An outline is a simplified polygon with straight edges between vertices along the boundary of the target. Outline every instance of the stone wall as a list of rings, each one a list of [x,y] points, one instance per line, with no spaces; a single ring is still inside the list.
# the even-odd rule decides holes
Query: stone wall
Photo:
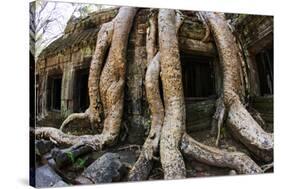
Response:
[[[238,16],[236,13],[236,17],[233,24],[239,39],[242,44],[246,62],[247,64],[247,68],[249,80],[250,88],[250,96],[260,96],[260,83],[257,70],[257,62],[255,58],[255,55],[260,52],[260,51],[273,45],[273,16],[249,15],[242,14]]]
[[[141,143],[143,142],[145,130],[150,119],[148,110],[148,106],[146,102],[144,86],[144,81],[146,66],[147,64],[146,55],[147,57],[145,43],[146,45],[147,16],[149,13],[148,9],[141,9],[136,15],[132,29],[129,38],[127,56],[126,86],[125,89],[125,105],[124,118],[127,122],[128,130],[130,134],[128,137],[129,143]]]
[[[257,97],[253,98],[252,102],[251,103],[252,107],[253,107],[258,111],[265,122],[266,124],[264,129],[269,132],[273,132],[274,120],[274,103],[273,97],[268,96],[266,97]]]

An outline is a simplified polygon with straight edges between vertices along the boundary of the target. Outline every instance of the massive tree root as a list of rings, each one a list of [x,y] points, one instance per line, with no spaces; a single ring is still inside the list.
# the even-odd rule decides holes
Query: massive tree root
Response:
[[[184,134],[186,120],[185,105],[182,81],[182,74],[176,31],[176,18],[174,10],[160,9],[159,12],[158,22],[159,28],[159,44],[161,71],[161,77],[163,89],[164,99],[165,114],[160,143],[160,154],[162,167],[164,171],[164,175],[165,179],[174,179],[185,178],[186,173],[184,161],[180,151],[179,150],[179,145],[183,132]]]
[[[145,83],[147,98],[152,115],[152,122],[150,132],[143,146],[143,149],[137,161],[134,166],[130,172],[129,176],[129,180],[134,181],[140,180],[144,180],[148,177],[153,165],[154,154],[158,152],[159,141],[164,117],[164,110],[163,103],[161,98],[159,85],[160,67],[160,54],[159,50],[156,54],[157,49],[156,45],[157,31],[157,18],[155,15],[156,11],[154,9],[149,20],[149,26],[147,34],[147,40],[146,44],[148,65],[145,79]],[[179,29],[183,22],[183,18],[179,10],[176,14],[175,21],[176,33],[178,33]]]
[[[157,11],[154,9],[152,9],[150,14],[149,17],[149,27],[147,28],[146,43],[147,59],[147,63],[150,64],[150,63],[154,57],[157,51],[157,16],[158,11]],[[149,65],[148,66],[149,68]]]
[[[146,94],[147,100],[149,104],[149,108],[151,112],[152,121],[150,131],[148,136],[142,148],[142,151],[137,161],[131,170],[129,174],[128,180],[133,181],[146,180],[153,166],[153,158],[155,154],[158,150],[159,141],[164,117],[164,109],[162,101],[160,94],[159,84],[160,66],[160,55],[159,51],[155,56],[156,50],[156,46],[157,24],[157,17],[153,11],[148,22],[150,26],[147,32],[146,48],[147,50],[147,58],[148,64],[145,79],[145,84]]]
[[[37,137],[50,138],[52,141],[66,145],[90,145],[94,150],[98,150],[102,149],[104,145],[110,145],[114,143],[119,133],[121,124],[121,120],[123,111],[125,74],[126,54],[128,38],[137,9],[130,7],[121,7],[117,16],[109,23],[103,25],[101,30],[99,33],[95,52],[93,56],[89,79],[89,84],[90,106],[84,114],[74,114],[67,118],[62,127],[71,121],[77,118],[82,118],[84,119],[89,118],[91,122],[101,122],[101,109],[100,98],[104,109],[105,118],[103,123],[104,127],[102,133],[94,136],[90,135],[79,136],[68,135],[57,129],[51,128],[36,128],[35,133]],[[102,66],[108,46],[111,44],[104,68],[102,69]],[[101,76],[100,77],[101,68],[102,70]]]
[[[99,127],[101,123],[102,119],[102,106],[100,98],[99,85],[101,70],[102,70],[105,57],[107,50],[109,47],[111,43],[113,32],[113,22],[115,21],[111,21],[111,22],[103,24],[101,28],[98,33],[96,47],[94,53],[92,57],[89,75],[88,82],[88,90],[90,102],[89,108],[83,113],[74,113],[70,115],[65,119],[60,128],[63,131],[64,127],[74,120],[89,119],[90,123],[92,127]]]
[[[262,173],[262,170],[253,160],[243,153],[237,152],[229,152],[221,150],[217,148],[207,146],[198,142],[193,139],[187,134],[185,134],[182,139],[181,148],[182,152],[186,155],[195,159],[200,162],[205,163],[209,165],[220,167],[228,167],[228,168],[236,170],[237,172],[241,174],[245,174]]]
[[[217,148],[210,147],[200,143],[191,138],[188,134],[184,134],[181,140],[181,136],[184,132],[184,128],[177,128],[177,125],[171,125],[171,122],[167,122],[161,133],[161,127],[163,116],[163,107],[160,95],[159,82],[159,75],[160,67],[159,63],[162,52],[159,51],[149,63],[146,75],[146,85],[147,99],[149,103],[152,114],[152,123],[150,133],[143,146],[143,149],[137,161],[129,174],[129,181],[146,180],[153,166],[153,155],[157,152],[158,148],[159,135],[161,134],[160,150],[161,162],[164,169],[164,175],[166,179],[183,178],[185,177],[185,166],[177,145],[181,144],[181,152],[190,157],[192,157],[198,161],[214,166],[221,167],[227,167],[231,169],[235,169],[238,173],[244,174],[261,173],[262,171],[260,167],[249,157],[246,154],[238,152],[229,152],[221,150]],[[176,34],[182,24],[182,18],[178,11],[176,15],[171,11],[162,11],[162,16],[159,12],[159,19],[168,16],[175,24]],[[148,32],[147,43],[148,61],[150,61],[155,48],[155,41],[154,34]],[[220,126],[223,124],[225,108],[221,97],[218,101],[218,106],[216,118]],[[166,92],[166,95],[171,95],[170,90],[177,93],[168,97],[170,98],[179,95],[183,92],[178,83],[177,90],[169,88],[168,92]],[[159,40],[167,39],[172,36],[166,33],[161,36],[160,35]],[[179,70],[177,81],[181,81],[181,73],[180,68],[177,67],[177,69],[173,68],[173,70]],[[153,22],[150,22],[151,31],[155,31]],[[161,77],[167,79],[167,76],[163,75],[163,67]],[[182,100],[179,104],[174,102],[177,105],[185,105]],[[165,31],[159,26],[159,33]],[[165,105],[165,110],[166,112],[169,106]],[[172,115],[173,117],[178,118],[181,116]],[[164,54],[171,58],[171,54]],[[166,27],[168,25],[163,24],[162,27]],[[184,126],[184,120],[180,123]],[[173,109],[174,113],[180,113],[174,110]],[[175,56],[175,51],[171,53]],[[175,44],[174,48],[178,48]],[[167,48],[164,46],[167,50],[172,47]],[[177,96],[177,100],[181,97]],[[167,120],[171,120],[170,116]],[[165,88],[163,88],[164,92],[165,95]],[[166,114],[171,114],[171,111]],[[164,20],[159,20],[160,22]],[[171,82],[171,77],[169,79]],[[219,134],[217,140],[219,139]]]
[[[240,70],[241,66],[241,60],[239,54],[239,49],[235,41],[232,33],[228,26],[223,14],[219,13],[205,12],[204,14],[209,24],[214,37],[220,58],[220,61],[223,72],[223,100],[225,108],[229,111],[226,113],[227,124],[230,129],[235,137],[243,143],[252,152],[258,157],[265,161],[272,161],[273,155],[273,135],[265,132],[260,126],[252,117],[241,102],[241,98],[243,98],[242,91],[243,91],[241,82],[241,74]]]
[[[130,172],[129,176],[129,180],[133,181],[144,180],[148,177],[153,165],[152,161],[154,157],[155,153],[157,153],[163,121],[164,115],[164,110],[163,105],[160,94],[159,85],[159,79],[160,67],[159,63],[160,57],[159,51],[157,54],[149,64],[147,69],[145,81],[146,90],[147,98],[151,112],[152,116],[152,121],[150,131],[148,136],[142,148],[142,151],[137,161],[134,166]]]
[[[147,179],[153,166],[153,160],[160,148],[160,157],[165,179],[177,179],[186,177],[185,163],[182,154],[191,157],[200,162],[219,167],[227,167],[235,170],[241,174],[261,173],[262,169],[248,156],[239,152],[229,152],[205,145],[198,142],[185,133],[186,119],[185,104],[182,81],[182,74],[178,43],[177,35],[183,19],[179,11],[160,9],[157,17],[154,10],[150,18],[146,44],[148,65],[145,80],[145,86],[147,98],[152,116],[151,128],[137,161],[129,173],[128,180],[134,181]],[[136,8],[122,7],[115,19],[103,25],[98,35],[97,44],[92,60],[88,84],[89,85],[90,107],[83,113],[76,113],[69,116],[61,126],[61,130],[53,128],[35,128],[36,137],[49,139],[59,145],[76,147],[82,145],[88,145],[95,150],[100,150],[105,146],[114,144],[120,131],[121,122],[123,111],[126,55],[128,38],[136,12]],[[240,100],[241,96],[240,58],[231,33],[223,17],[212,13],[205,13],[205,17],[215,38],[222,64],[224,78],[223,92],[217,103],[217,110],[214,117],[219,129],[224,124],[224,117],[235,136],[253,152],[264,160],[270,161],[272,157],[273,139],[271,134],[265,133],[244,107]],[[67,124],[76,119],[87,119],[96,127],[103,125],[102,134],[77,136],[65,134],[62,130]],[[161,98],[160,77],[162,82],[163,102]],[[159,44],[159,49],[157,52],[157,40]]]

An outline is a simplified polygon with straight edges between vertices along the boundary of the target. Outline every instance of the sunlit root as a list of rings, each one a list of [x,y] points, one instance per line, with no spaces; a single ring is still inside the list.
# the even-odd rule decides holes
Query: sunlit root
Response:
[[[147,69],[145,81],[146,90],[147,98],[152,115],[152,121],[150,130],[149,135],[146,140],[142,148],[142,151],[137,161],[134,166],[130,172],[129,176],[129,180],[134,181],[147,179],[152,168],[153,162],[152,164],[153,157],[158,150],[159,141],[163,122],[164,114],[164,110],[160,94],[159,87],[159,83],[160,63],[159,65],[160,54],[158,53],[149,64]]]
[[[186,156],[191,157],[200,162],[203,163],[213,166],[220,167],[225,167],[236,170],[238,173],[243,174],[247,174],[262,173],[262,169],[249,157],[246,154],[238,152],[229,152],[212,147],[208,146],[198,142],[191,137],[187,134],[184,134],[182,140],[181,146],[181,150]]]
[[[239,53],[239,49],[235,41],[235,39],[231,31],[228,26],[226,19],[222,13],[203,12],[204,16],[207,20],[214,38],[218,51],[223,74],[223,99],[224,105],[227,111],[226,116],[227,124],[230,129],[232,133],[236,138],[238,140],[248,147],[248,149],[261,159],[265,161],[272,161],[273,147],[273,135],[264,131],[245,108],[241,101],[243,98],[243,88],[241,76],[241,65],[242,67],[241,58]]]
[[[88,90],[90,102],[89,108],[83,113],[75,113],[71,114],[65,119],[60,128],[61,130],[65,129],[63,128],[70,123],[75,120],[88,119],[91,125],[91,127],[95,127],[98,128],[102,121],[101,119],[102,111],[102,107],[100,99],[99,88],[99,83],[101,71],[103,67],[103,63],[105,58],[105,55],[110,45],[112,39],[113,29],[113,21],[111,21],[111,22],[103,24],[98,34],[97,39],[96,47],[92,57],[88,81]]]
[[[178,146],[185,129],[186,118],[184,97],[182,85],[182,75],[177,36],[176,21],[176,15],[174,10],[168,9],[160,9],[158,17],[159,35],[159,46],[161,70],[161,79],[163,88],[164,100],[165,114],[160,143],[160,155],[162,167],[164,171],[164,179],[174,179],[185,178],[186,173],[184,161]]]
[[[113,145],[119,134],[123,112],[124,91],[126,56],[126,52],[129,35],[137,9],[132,7],[121,7],[116,17],[109,23],[103,25],[99,33],[95,52],[92,59],[89,80],[89,84],[90,106],[85,113],[70,115],[63,124],[61,128],[62,129],[70,122],[76,119],[84,119],[89,118],[91,120],[100,122],[100,118],[94,116],[100,115],[100,102],[99,95],[101,95],[98,90],[102,91],[101,88],[105,91],[103,98],[105,99],[107,107],[109,111],[105,116],[103,129],[101,134],[77,136],[65,134],[61,130],[53,128],[35,128],[35,134],[37,138],[47,138],[59,145],[64,145],[68,146],[77,145],[89,145],[95,150],[100,150],[105,146]],[[111,44],[107,59],[105,56],[107,49]],[[106,58],[106,64],[103,69],[102,68],[103,62]],[[102,70],[101,76],[100,77],[101,68]],[[99,77],[101,78],[99,83]],[[91,101],[91,96],[93,97]]]
[[[212,124],[212,131],[213,133],[216,128],[217,130],[217,135],[215,145],[218,146],[220,138],[221,130],[222,127],[224,122],[225,116],[225,107],[223,102],[223,98],[221,97],[217,100],[216,105],[216,111],[213,117]]]

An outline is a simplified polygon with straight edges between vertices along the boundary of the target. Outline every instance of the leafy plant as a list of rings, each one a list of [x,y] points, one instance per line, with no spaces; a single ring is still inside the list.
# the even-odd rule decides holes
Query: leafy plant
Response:
[[[67,156],[71,161],[73,164],[75,161],[75,159],[72,152],[66,152]]]

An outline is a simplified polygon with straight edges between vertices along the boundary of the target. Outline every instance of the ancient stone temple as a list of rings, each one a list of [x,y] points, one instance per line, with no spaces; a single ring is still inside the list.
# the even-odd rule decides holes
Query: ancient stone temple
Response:
[[[46,126],[59,127],[65,117],[74,112],[84,112],[89,105],[88,88],[88,76],[92,54],[95,49],[97,34],[102,23],[112,20],[118,12],[116,8],[112,8],[92,13],[85,19],[69,20],[63,36],[51,43],[40,55],[36,64],[36,102],[37,122],[39,126]],[[187,106],[187,131],[191,133],[211,129],[212,117],[215,111],[215,102],[222,87],[222,77],[220,68],[218,64],[219,59],[216,46],[212,36],[209,42],[202,42],[206,32],[206,27],[195,11],[182,11],[185,18],[179,32],[180,57],[182,65],[184,94]],[[227,14],[230,26],[244,53],[241,57],[245,60],[241,72],[245,72],[248,77],[243,79],[246,90],[244,91],[250,112],[255,115],[256,111],[250,111],[252,107],[258,110],[265,122],[264,129],[272,132],[273,126],[273,17],[266,16]],[[149,9],[140,9],[135,17],[133,26],[129,38],[127,54],[126,82],[125,91],[125,105],[122,126],[124,133],[128,133],[126,139],[129,143],[142,144],[150,124],[150,114],[146,98],[144,80],[147,65],[146,50],[146,34],[148,26],[148,19]]]
[[[204,12],[164,9],[155,9],[128,7],[115,7],[91,13],[85,18],[71,18],[68,22],[63,35],[54,41],[41,52],[36,63],[36,128],[31,128],[31,145],[34,149],[31,155],[34,159],[32,164],[34,183],[39,186],[48,186],[86,184],[164,179],[174,179],[195,177],[273,172],[273,99],[274,95],[273,77],[273,16]],[[46,175],[52,175],[52,180],[45,179]]]

